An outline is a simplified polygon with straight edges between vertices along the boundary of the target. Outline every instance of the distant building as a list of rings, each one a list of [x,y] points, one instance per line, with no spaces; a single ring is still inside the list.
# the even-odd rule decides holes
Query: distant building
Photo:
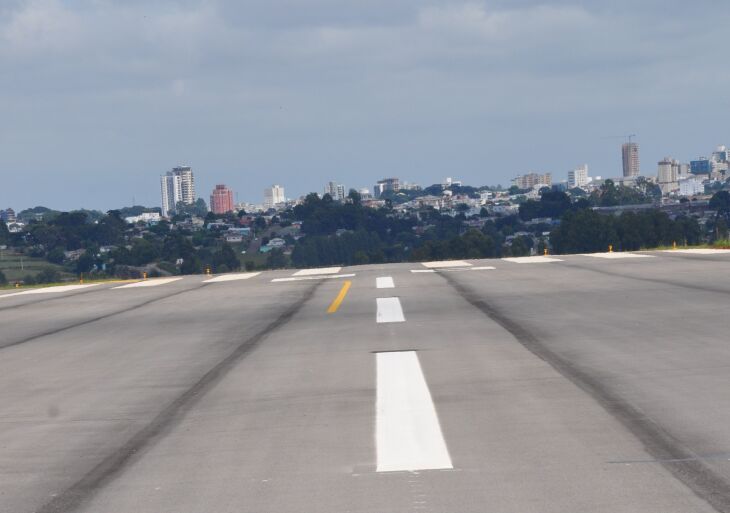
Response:
[[[638,143],[632,142],[622,144],[622,153],[623,175],[625,177],[631,177],[640,176],[639,148]]]
[[[332,199],[338,201],[344,201],[347,195],[345,185],[330,181],[325,185],[324,190],[324,194],[329,194]]]
[[[663,194],[667,194],[678,189],[679,162],[666,156],[662,161],[658,162],[657,182],[661,189]]]
[[[511,183],[521,189],[531,189],[537,185],[541,185],[550,187],[552,184],[552,180],[551,173],[540,174],[536,173],[529,173],[525,175],[518,175]]]
[[[717,149],[713,152],[711,160],[718,163],[730,163],[730,151],[726,146],[722,145],[717,147]]]
[[[174,213],[177,205],[180,202],[189,205],[194,203],[196,198],[193,172],[189,166],[178,166],[169,171],[161,177],[161,189],[162,217],[168,217],[170,213]]]
[[[279,204],[285,203],[286,201],[284,190],[283,186],[277,185],[272,185],[271,187],[264,190],[264,209],[268,210],[274,207]]]
[[[0,210],[0,220],[4,221],[7,224],[16,222],[16,216],[15,212],[12,208],[8,208],[4,210]]]
[[[378,181],[374,187],[374,197],[379,198],[385,191],[399,192],[400,188],[400,182],[398,178],[385,178]]]
[[[125,222],[129,224],[136,224],[139,222],[143,222],[149,224],[153,224],[158,223],[161,219],[161,215],[156,212],[145,212],[137,216],[133,216],[124,218]]]
[[[586,186],[588,182],[588,165],[584,164],[568,172],[568,188],[572,189],[573,188]]]
[[[704,185],[700,179],[696,178],[690,178],[683,180],[679,181],[679,196],[692,196],[704,193]]]
[[[224,185],[220,184],[216,185],[210,196],[210,209],[215,214],[224,214],[233,211],[234,207],[233,202],[233,191]]]
[[[695,175],[700,174],[704,175],[705,174],[709,175],[712,171],[712,166],[710,160],[704,157],[700,157],[696,160],[690,161],[690,172]]]

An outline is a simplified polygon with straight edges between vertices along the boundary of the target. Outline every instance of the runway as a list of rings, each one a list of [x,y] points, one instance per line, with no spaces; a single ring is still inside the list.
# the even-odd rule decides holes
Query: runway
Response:
[[[253,273],[76,287],[30,293],[0,292],[0,511],[13,513],[388,512],[444,513],[730,512],[730,252],[673,251],[376,265]]]

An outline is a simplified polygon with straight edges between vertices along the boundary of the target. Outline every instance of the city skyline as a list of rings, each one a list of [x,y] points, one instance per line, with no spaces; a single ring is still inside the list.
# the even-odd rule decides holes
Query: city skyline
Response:
[[[158,195],[148,190],[149,180],[178,160],[197,167],[200,191],[210,191],[218,181],[232,185],[243,201],[253,201],[270,182],[284,182],[293,197],[333,179],[356,187],[379,176],[411,177],[427,184],[455,174],[468,183],[507,183],[514,175],[533,171],[561,176],[581,163],[588,163],[595,176],[621,176],[615,134],[637,133],[643,162],[652,167],[667,154],[688,162],[726,140],[725,115],[730,74],[716,63],[725,61],[725,29],[705,21],[730,16],[730,5],[706,1],[687,4],[675,0],[601,3],[564,1],[422,2],[407,0],[394,7],[381,1],[338,4],[317,0],[285,9],[255,1],[106,2],[46,0],[35,2],[5,2],[0,9],[0,65],[5,72],[2,97],[5,123],[0,129],[0,204],[98,208],[135,203],[152,204]],[[703,120],[689,127],[686,119]]]

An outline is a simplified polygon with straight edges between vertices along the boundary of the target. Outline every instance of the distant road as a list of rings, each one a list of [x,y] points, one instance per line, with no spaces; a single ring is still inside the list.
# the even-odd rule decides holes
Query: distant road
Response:
[[[381,265],[151,280],[134,284],[106,284],[22,293],[0,291],[0,512],[189,513],[385,512],[531,513],[644,512],[649,513],[730,512],[730,251],[679,251]]]

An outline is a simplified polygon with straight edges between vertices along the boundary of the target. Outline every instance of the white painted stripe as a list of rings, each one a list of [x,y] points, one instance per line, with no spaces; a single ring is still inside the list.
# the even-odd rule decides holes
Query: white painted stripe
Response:
[[[376,280],[376,288],[380,289],[385,288],[393,288],[395,287],[393,278],[391,277],[377,277]]]
[[[482,266],[478,267],[455,268],[451,269],[449,268],[441,269],[413,269],[409,271],[412,273],[425,273],[448,272],[471,271],[496,270],[496,268],[492,266]]]
[[[22,295],[36,294],[59,293],[67,292],[97,286],[101,284],[97,283],[95,284],[84,284],[60,286],[48,287],[34,289],[11,293],[0,296],[2,298],[13,296]]]
[[[353,277],[357,275],[353,273],[353,274],[328,275],[322,276],[308,276],[296,277],[280,278],[272,279],[271,282],[284,282],[303,281],[307,280],[330,279],[342,278]]]
[[[432,469],[452,469],[453,465],[443,436],[433,401],[422,371],[416,352],[412,351],[376,353],[377,381],[376,418],[377,472],[402,471],[412,471]]]
[[[305,269],[296,272],[291,276],[303,276],[322,275],[335,274],[340,273],[341,267],[331,267],[329,268]]]
[[[460,267],[468,267],[473,265],[467,262],[459,260],[454,260],[450,261],[440,261],[426,262],[422,262],[422,265],[428,268],[437,268]]]
[[[204,281],[203,283],[214,283],[232,281],[240,280],[244,280],[252,278],[261,274],[260,272],[253,272],[251,273],[240,273],[226,274],[209,279]]]
[[[516,257],[502,258],[502,260],[510,262],[523,264],[524,263],[542,263],[559,262],[563,260],[546,256],[530,256],[528,257]]]
[[[651,255],[643,254],[627,252],[606,252],[602,253],[598,253],[584,254],[580,256],[592,257],[596,258],[613,259],[643,258],[652,258],[655,256]]]
[[[172,278],[163,278],[146,280],[115,287],[112,289],[121,289],[143,287],[151,287],[158,286],[166,284],[177,281],[183,279],[180,277],[174,277]]]
[[[699,254],[708,255],[721,254],[730,255],[730,250],[723,249],[703,248],[686,248],[688,249],[664,250],[662,252],[673,253]]]
[[[390,297],[388,298],[377,298],[376,303],[377,307],[376,318],[377,323],[383,323],[404,322],[405,320],[400,301],[398,297]]]

